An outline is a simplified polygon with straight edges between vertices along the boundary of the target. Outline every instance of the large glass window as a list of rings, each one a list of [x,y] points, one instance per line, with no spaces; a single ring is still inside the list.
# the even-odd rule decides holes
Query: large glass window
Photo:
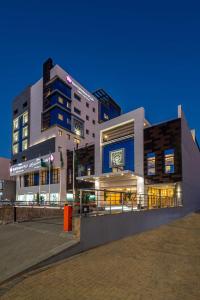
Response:
[[[53,169],[52,172],[52,184],[58,184],[60,180],[60,173],[59,169]]]
[[[28,135],[28,126],[27,126],[23,128],[23,138],[27,137]]]
[[[174,171],[174,149],[169,149],[164,151],[165,159],[164,157],[165,161],[165,172],[166,174],[170,174],[174,173],[175,169]]]
[[[18,148],[19,148],[18,144],[14,144],[16,145],[13,145],[13,154],[17,154],[19,150]]]
[[[41,185],[46,185],[47,183],[47,172],[46,171],[42,171],[41,173],[40,171],[40,181]]]
[[[28,112],[25,112],[23,115],[23,125],[27,123],[28,123]]]
[[[147,175],[155,175],[155,170],[156,172],[155,167],[155,153],[151,152],[153,153],[148,153],[147,156]]]
[[[22,141],[22,150],[26,150],[28,147],[28,140],[26,139]]]
[[[19,128],[19,118],[17,118],[13,120],[13,129],[16,130]]]
[[[84,134],[84,131],[83,122],[77,119],[73,118],[73,126],[72,124],[73,128],[73,132],[74,131],[76,135],[81,136],[85,135]]]
[[[14,143],[18,142],[19,136],[19,132],[17,131],[18,132],[14,132],[13,135],[13,143]]]

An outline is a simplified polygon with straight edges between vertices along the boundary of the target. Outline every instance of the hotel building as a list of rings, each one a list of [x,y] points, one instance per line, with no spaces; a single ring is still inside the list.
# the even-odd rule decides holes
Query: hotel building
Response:
[[[142,107],[122,115],[121,109],[113,99],[102,89],[90,93],[67,72],[57,65],[53,65],[52,59],[48,59],[43,66],[43,77],[15,98],[13,104],[13,118],[12,165],[9,173],[16,178],[16,200],[28,203],[48,204],[55,205],[68,200],[72,200],[75,193],[77,199],[80,189],[91,191],[92,195],[113,206],[121,204],[124,200],[132,198],[136,208],[184,207],[188,211],[199,207],[199,196],[200,160],[199,147],[195,137],[195,132],[190,130],[181,107],[179,105],[177,116],[173,120],[165,121],[159,124],[152,124],[145,118],[145,111]]]
[[[13,128],[12,151],[12,165],[10,169],[10,175],[16,177],[16,200],[29,203],[35,202],[42,203],[50,202],[54,205],[60,201],[64,201],[72,195],[67,192],[67,181],[72,183],[72,174],[68,167],[67,156],[68,151],[95,143],[97,127],[99,123],[103,123],[121,114],[121,109],[113,99],[102,89],[97,90],[93,93],[89,92],[68,73],[58,65],[54,65],[52,59],[48,59],[43,66],[43,77],[35,83],[27,88],[18,96],[13,100]],[[91,167],[89,163],[87,166],[87,173],[91,174]]]
[[[199,188],[200,168],[200,156],[199,147],[195,137],[195,132],[190,130],[181,107],[182,106],[178,106],[178,110],[177,117],[172,120],[166,121],[159,124],[150,124],[146,118],[144,108],[140,108],[125,114],[123,114],[105,123],[99,124],[96,134],[94,147],[89,150],[93,153],[95,159],[89,158],[90,162],[93,161],[93,172],[90,176],[86,175],[80,176],[80,165],[82,162],[81,169],[88,163],[86,158],[81,159],[81,150],[84,154],[84,149],[78,149],[79,165],[76,170],[77,188],[81,188],[81,183],[86,182],[96,189],[96,198],[107,201],[109,205],[118,205],[131,196],[134,201],[135,208],[155,208],[184,206],[184,210],[191,210],[199,207],[200,192]]]

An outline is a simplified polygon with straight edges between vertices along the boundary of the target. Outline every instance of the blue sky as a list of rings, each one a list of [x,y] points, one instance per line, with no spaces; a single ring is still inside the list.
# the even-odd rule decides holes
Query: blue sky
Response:
[[[196,1],[108,1],[62,1],[14,1],[10,0],[0,5],[0,67],[1,73],[0,124],[2,132],[0,144],[0,156],[10,157],[11,131],[11,107],[12,99],[28,85],[33,83],[41,77],[42,71],[42,63],[50,56],[90,91],[103,87],[121,105],[124,113],[140,106],[145,107],[147,117],[151,122],[155,123],[176,117],[178,104],[182,104],[191,128],[196,128],[198,140],[200,136],[200,125],[199,121],[200,107],[200,4]]]

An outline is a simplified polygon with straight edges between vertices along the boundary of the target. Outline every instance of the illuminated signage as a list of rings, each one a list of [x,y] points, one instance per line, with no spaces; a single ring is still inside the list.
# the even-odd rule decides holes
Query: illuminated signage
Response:
[[[125,162],[125,149],[123,148],[115,150],[114,151],[110,151],[109,156],[110,154],[110,168],[116,167],[120,167],[124,166]]]
[[[41,158],[43,161],[43,163],[47,163],[55,161],[54,160],[54,156],[51,154],[45,156],[31,160],[18,164],[14,165],[10,167],[10,176],[15,176],[23,174],[30,172],[33,172],[42,168],[41,165]]]
[[[67,83],[73,85],[77,90],[77,94],[78,92],[81,96],[85,97],[88,101],[94,101],[94,98],[84,89],[73,80],[72,79],[68,74],[66,77],[66,79]]]

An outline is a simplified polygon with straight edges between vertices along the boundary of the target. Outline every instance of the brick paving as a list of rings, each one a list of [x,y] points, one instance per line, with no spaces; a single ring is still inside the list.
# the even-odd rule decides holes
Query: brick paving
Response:
[[[68,300],[132,300],[195,300],[200,299],[200,214],[195,213],[162,227],[96,248],[66,260],[47,269],[31,275],[19,283],[14,286],[1,297],[1,300],[15,299],[28,300],[34,299],[38,300],[53,299],[57,300],[61,299]]]

